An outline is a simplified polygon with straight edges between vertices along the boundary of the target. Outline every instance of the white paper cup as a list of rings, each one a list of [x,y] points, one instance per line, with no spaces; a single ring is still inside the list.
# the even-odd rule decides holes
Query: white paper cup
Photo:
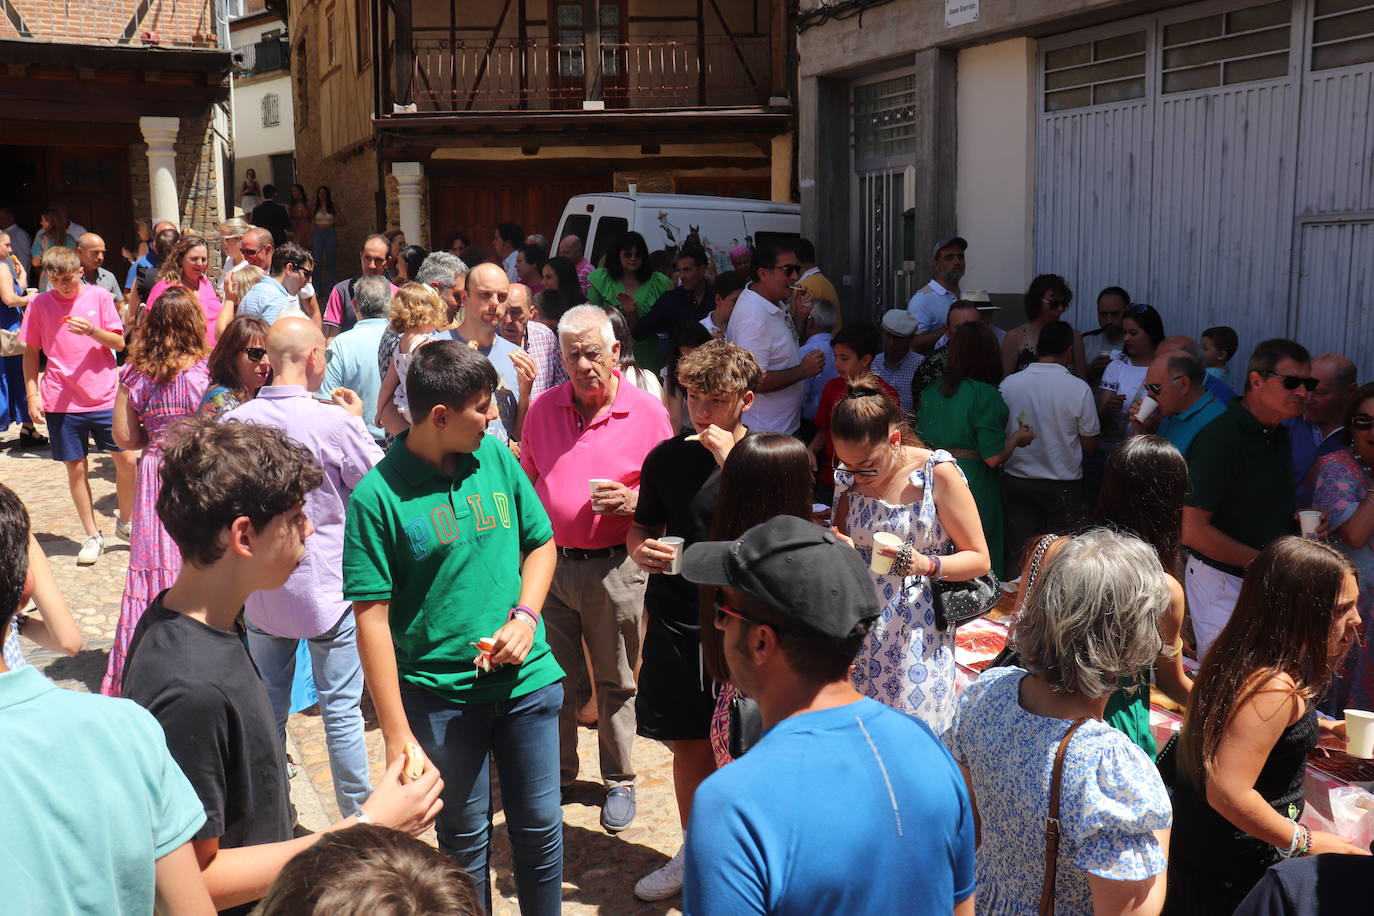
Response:
[[[872,571],[884,575],[889,574],[893,558],[879,554],[877,547],[884,546],[898,549],[903,543],[903,539],[894,534],[880,531],[873,534],[874,547],[870,565]]]
[[[1298,513],[1301,534],[1305,537],[1310,537],[1314,535],[1320,525],[1322,517],[1322,513],[1317,510],[1303,510]]]
[[[614,480],[603,478],[592,478],[588,480],[589,492],[589,498],[594,497],[599,487],[612,484]],[[593,511],[598,513],[598,511],[593,505]]]
[[[1141,399],[1137,406],[1136,419],[1139,422],[1144,423],[1155,411],[1158,407],[1158,403],[1151,397],[1147,395]]]
[[[25,292],[26,296],[31,297],[37,295],[39,291],[38,288],[29,287],[31,288],[26,288]]]
[[[661,543],[671,548],[673,552],[673,558],[663,572],[669,575],[681,575],[682,554],[684,543],[684,538],[676,536],[665,536],[657,539]]]
[[[1367,759],[1374,758],[1374,712],[1346,708],[1344,712],[1348,740],[1347,753],[1352,756]]]

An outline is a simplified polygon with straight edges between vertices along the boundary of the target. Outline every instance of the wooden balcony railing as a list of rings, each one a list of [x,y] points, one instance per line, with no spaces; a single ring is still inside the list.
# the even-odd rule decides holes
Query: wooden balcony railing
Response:
[[[701,42],[676,38],[653,38],[601,44],[595,52],[587,42],[560,44],[541,39],[461,39],[418,37],[412,38],[413,64],[410,70],[409,95],[419,112],[581,110],[584,101],[602,101],[608,109],[764,106],[772,93],[772,47],[768,35],[709,36]],[[390,111],[390,99],[384,99],[380,111]]]

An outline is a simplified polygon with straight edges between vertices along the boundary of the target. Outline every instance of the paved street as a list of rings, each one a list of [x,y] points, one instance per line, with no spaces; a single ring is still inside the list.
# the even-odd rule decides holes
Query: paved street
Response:
[[[0,479],[24,499],[33,520],[33,530],[53,564],[56,577],[85,637],[85,649],[72,660],[23,644],[28,658],[62,686],[79,690],[98,690],[118,616],[129,548],[113,536],[115,505],[113,466],[105,456],[92,457],[92,489],[107,547],[104,557],[93,567],[79,567],[74,563],[82,534],[68,495],[63,467],[49,459],[47,450],[27,451],[17,448],[17,425],[9,435],[0,435]],[[667,860],[681,843],[671,782],[671,757],[662,745],[640,739],[635,747],[635,763],[640,776],[638,792],[639,816],[633,827],[614,838],[599,827],[600,786],[587,781],[578,782],[565,809],[565,855],[564,913],[638,914],[679,912],[677,899],[658,904],[642,904],[631,894],[634,881]],[[337,818],[321,722],[314,709],[291,717],[288,727],[288,750],[300,764],[300,772],[290,785],[302,825],[316,830]],[[509,847],[498,809],[493,853],[495,914],[518,914]],[[579,740],[583,778],[597,774],[596,732],[581,728]],[[381,773],[382,742],[369,706],[368,741],[375,776]]]

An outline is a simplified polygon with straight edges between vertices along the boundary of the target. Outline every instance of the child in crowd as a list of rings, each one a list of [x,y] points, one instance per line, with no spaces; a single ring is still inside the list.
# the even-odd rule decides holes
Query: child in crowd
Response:
[[[450,856],[405,833],[369,824],[361,824],[330,834],[286,865],[254,916],[481,916],[471,880]]]
[[[379,406],[392,402],[407,422],[411,422],[411,413],[407,402],[406,379],[408,370],[416,350],[429,340],[448,335],[437,330],[448,324],[446,306],[431,286],[412,282],[403,285],[392,298],[389,315],[390,329],[402,336],[380,390],[378,400]],[[380,406],[374,422],[382,426]]]
[[[319,485],[323,474],[309,451],[272,426],[200,418],[186,423],[164,442],[158,515],[182,556],[181,568],[175,583],[156,597],[141,619],[131,643],[123,680],[123,694],[149,710],[162,726],[168,747],[200,798],[205,818],[191,841],[215,906],[230,913],[246,914],[291,858],[316,842],[322,833],[293,839],[292,815],[278,728],[265,689],[240,637],[236,617],[253,590],[280,588],[300,562],[313,527],[304,513],[304,496]],[[437,815],[442,782],[432,770],[406,785],[401,784],[402,759],[396,758],[361,811],[324,832],[370,821],[419,834]]]
[[[398,763],[413,743],[428,757],[426,777],[438,770],[445,776],[444,810],[437,823],[438,845],[471,875],[486,913],[492,911],[488,867],[491,821],[489,760],[499,769],[502,802],[513,848],[514,876],[521,911],[529,916],[553,916],[561,911],[563,854],[558,718],[563,702],[563,672],[549,649],[540,617],[557,559],[550,521],[530,481],[504,442],[484,432],[498,411],[493,396],[500,382],[494,365],[479,352],[455,340],[437,340],[417,350],[405,380],[413,424],[353,491],[347,510],[343,565],[344,597],[354,602],[360,656],[390,762]]]
[[[78,565],[93,565],[103,552],[104,539],[96,523],[88,475],[87,455],[91,439],[99,450],[111,453],[115,467],[118,514],[115,533],[127,542],[130,538],[129,520],[132,514],[137,453],[118,449],[113,439],[113,416],[117,384],[115,352],[125,349],[124,326],[111,293],[96,285],[82,283],[82,266],[75,251],[62,245],[45,250],[41,263],[51,289],[35,297],[26,308],[18,336],[27,346],[22,361],[29,413],[35,422],[47,422],[52,458],[65,464],[70,492],[85,534],[77,559]],[[40,351],[48,357],[40,384]]]
[[[0,843],[7,851],[0,863],[6,913],[149,914],[157,902],[159,913],[208,916],[214,911],[190,842],[207,818],[189,782],[169,755],[161,728],[145,711],[126,701],[59,689],[32,666],[11,669],[6,660],[0,662],[0,763],[13,788],[6,792],[0,824]],[[38,578],[29,564],[34,554],[28,512],[14,492],[0,483],[0,635],[9,632],[11,618],[29,598]]]
[[[833,486],[834,453],[830,433],[830,418],[835,407],[845,396],[851,382],[871,372],[871,366],[876,355],[882,351],[882,337],[877,328],[870,324],[863,323],[848,326],[834,335],[831,344],[835,369],[839,374],[823,387],[814,422],[818,429],[810,444],[810,448],[817,461],[818,494],[828,496],[826,490]],[[880,388],[900,407],[900,396],[887,382],[877,379]]]
[[[1205,330],[1201,336],[1200,341],[1203,352],[1203,364],[1208,373],[1226,382],[1230,383],[1228,363],[1238,350],[1238,336],[1236,331],[1228,326],[1216,326]]]

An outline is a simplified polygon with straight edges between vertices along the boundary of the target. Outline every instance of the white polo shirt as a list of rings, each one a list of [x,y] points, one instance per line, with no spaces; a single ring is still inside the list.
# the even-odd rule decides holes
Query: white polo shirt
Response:
[[[772,371],[792,368],[800,363],[799,347],[794,331],[787,321],[784,308],[769,301],[747,287],[740,294],[727,326],[725,339],[751,352],[763,370]],[[745,420],[750,429],[757,432],[795,433],[799,426],[805,383],[799,381],[773,392],[757,394]]]
[[[1020,415],[1024,413],[1024,422],[1035,430],[1036,438],[1031,444],[1016,449],[1004,465],[1004,472],[1014,477],[1025,479],[1068,481],[1081,479],[1082,448],[1078,437],[1100,435],[1100,428],[1095,399],[1090,387],[1061,364],[1036,362],[1009,376],[1001,382],[1000,391],[1009,411],[1008,436],[1017,429]]]

